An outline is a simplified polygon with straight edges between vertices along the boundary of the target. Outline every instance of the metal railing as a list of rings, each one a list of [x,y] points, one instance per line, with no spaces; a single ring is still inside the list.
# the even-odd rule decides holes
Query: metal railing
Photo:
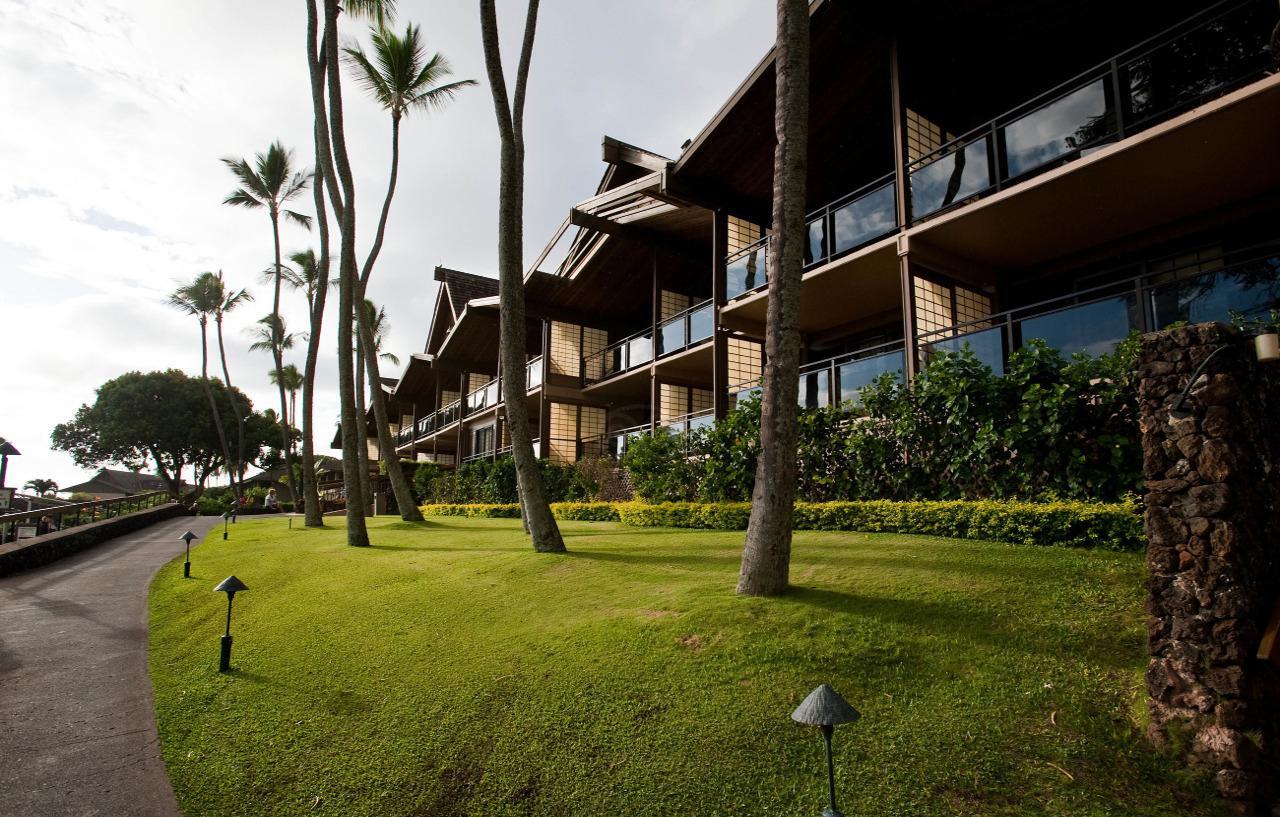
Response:
[[[662,356],[683,350],[710,339],[714,333],[713,302],[709,299],[692,306],[661,322],[658,327],[657,336],[657,356]]]
[[[528,390],[532,390],[537,387],[542,385],[544,377],[544,357],[540,355],[528,361],[526,368],[526,385]]]
[[[106,500],[97,500],[0,515],[0,542],[9,542],[33,537],[115,517],[164,504],[172,500],[167,492],[159,491]],[[47,518],[52,521],[52,525],[42,521]]]
[[[645,423],[586,438],[582,442],[582,451],[584,456],[609,457],[616,460],[620,460],[629,445],[630,440],[640,436],[647,436],[651,433],[649,423]]]
[[[908,226],[1077,159],[1104,144],[1118,141],[1266,75],[1277,63],[1268,40],[1276,24],[1274,5],[1261,0],[1227,1],[1202,11],[971,130],[906,165]],[[809,216],[806,268],[826,263],[907,226],[897,223],[896,186],[891,173],[817,210]],[[767,241],[767,237],[726,257],[726,296],[729,301],[757,291],[767,285]]]
[[[584,385],[595,383],[649,363],[654,359],[654,334],[652,328],[648,328],[608,345],[599,352],[582,358],[582,377]]]
[[[462,413],[464,417],[496,406],[500,401],[498,378],[495,377],[476,389],[466,394],[462,406]]]
[[[885,374],[893,374],[900,378],[905,367],[905,344],[900,340],[871,346],[801,366],[800,375],[799,404],[806,409],[850,403],[854,405],[860,404],[859,391]]]
[[[908,165],[910,217],[913,223],[1078,158],[1094,148],[1126,137],[1264,75],[1273,62],[1268,40],[1275,24],[1275,13],[1257,0],[1216,5],[1090,69],[953,140]]]
[[[402,430],[397,434],[397,443],[402,446],[423,438],[452,425],[460,419],[461,400],[455,400],[429,415],[419,419],[415,426]]]

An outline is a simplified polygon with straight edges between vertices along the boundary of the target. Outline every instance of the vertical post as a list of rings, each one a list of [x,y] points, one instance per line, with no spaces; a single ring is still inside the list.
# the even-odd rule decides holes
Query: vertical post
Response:
[[[909,243],[906,235],[898,237],[898,251],[903,319],[904,359],[904,381],[912,382],[918,372],[918,351],[916,341],[916,316],[913,281],[909,253]]]
[[[910,219],[908,181],[906,171],[906,161],[904,111],[901,95],[898,42],[896,36],[890,43],[890,74],[893,138],[895,173],[896,210],[899,230],[905,229]]]
[[[411,458],[417,462],[417,436],[419,417],[419,412],[417,400],[415,398],[412,404],[411,426],[409,438]]]
[[[824,739],[829,779],[829,809],[824,813],[824,817],[842,817],[842,813],[838,809],[836,801],[833,757],[832,750],[832,741],[833,725],[825,724],[821,726]]]
[[[539,458],[544,458],[548,456],[550,451],[549,440],[549,403],[547,383],[550,371],[549,364],[551,322],[547,319],[542,320],[542,387],[539,392],[539,427],[538,431],[539,441]]]
[[[463,455],[463,432],[462,411],[467,391],[468,381],[467,372],[463,371],[460,376],[460,381],[459,398],[457,414],[457,426],[455,434],[456,443],[455,450],[455,466],[460,465]]]
[[[661,291],[657,249],[652,251],[651,342],[651,352],[649,365],[650,383],[651,435],[656,432],[658,409],[658,386],[656,378],[656,362],[659,341],[657,328],[660,319],[661,299]]]
[[[726,274],[725,261],[727,253],[727,213],[718,208],[713,214],[712,253],[712,266],[713,368],[712,375],[713,407],[714,417],[718,421],[724,418],[728,410],[728,376],[727,333],[721,323],[721,311],[726,301]]]
[[[232,637],[230,633],[231,611],[234,592],[228,592],[228,604],[226,620],[226,628],[224,636],[221,638],[219,671],[223,673],[229,672],[231,668],[230,663],[232,644]]]
[[[1118,61],[1113,59],[1109,65],[1109,76],[1115,113],[1115,127],[1117,136],[1120,140],[1125,138],[1125,99],[1120,78],[1120,70]]]

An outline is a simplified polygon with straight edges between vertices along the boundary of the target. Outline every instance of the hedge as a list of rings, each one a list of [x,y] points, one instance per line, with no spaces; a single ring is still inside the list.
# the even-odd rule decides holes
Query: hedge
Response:
[[[1141,519],[1135,506],[1122,503],[976,501],[906,501],[872,500],[796,504],[795,529],[917,534],[1021,544],[1095,548],[1118,551],[1144,549]],[[674,502],[651,504],[639,502],[599,503],[553,503],[551,507],[557,519],[577,521],[615,521],[635,527],[665,527],[731,530],[745,530],[749,517],[750,503],[704,503]],[[490,518],[519,518],[518,505],[432,505],[422,506],[424,515]]]

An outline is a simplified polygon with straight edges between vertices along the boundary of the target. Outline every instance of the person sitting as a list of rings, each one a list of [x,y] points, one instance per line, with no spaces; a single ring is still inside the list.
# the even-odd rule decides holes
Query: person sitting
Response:
[[[264,499],[264,509],[268,511],[280,511],[280,506],[278,496],[275,488],[268,489],[268,491]]]

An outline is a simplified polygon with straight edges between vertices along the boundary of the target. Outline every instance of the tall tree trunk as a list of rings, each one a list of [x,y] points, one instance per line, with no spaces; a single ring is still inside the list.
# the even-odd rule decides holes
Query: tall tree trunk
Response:
[[[232,465],[229,447],[221,417],[207,373],[208,354],[207,345],[207,318],[201,315],[200,319],[202,356],[202,368],[201,379],[211,410],[215,427],[223,453],[225,463],[229,473]]]
[[[327,295],[330,264],[330,242],[325,193],[326,185],[332,185],[332,168],[324,94],[325,61],[322,56],[324,49],[323,42],[319,40],[319,24],[316,0],[307,0],[308,34],[307,54],[313,105],[315,160],[313,195],[320,246],[316,287],[310,303],[310,331],[304,367],[302,409],[302,475],[305,522],[306,527],[322,527],[324,523],[317,482],[314,437],[314,393],[322,327]]]
[[[374,414],[380,457],[403,521],[422,521],[423,517],[415,501],[412,488],[399,465],[399,458],[390,430],[386,402],[381,390],[380,361],[365,311],[362,307],[358,314],[358,328],[368,379],[372,385],[370,399]],[[366,291],[373,267],[382,247],[391,204],[395,191],[398,175],[400,115],[392,113],[392,155],[388,186],[380,216],[374,242],[362,270],[357,304],[364,305]]]
[[[242,496],[242,483],[244,471],[244,459],[246,411],[244,406],[235,394],[229,375],[229,369],[226,356],[221,311],[216,317],[216,328],[221,366],[229,397],[237,418],[237,455],[235,461],[232,482],[234,495],[238,503]]]
[[[274,281],[273,314],[274,319],[272,348],[280,403],[280,425],[282,437],[282,452],[285,462],[287,483],[290,489],[291,498],[296,501],[299,496],[293,466],[292,445],[288,419],[288,404],[283,373],[283,320],[280,315],[281,277],[281,254],[279,232],[279,213],[273,210],[271,214],[273,233],[274,257]]]
[[[339,214],[341,239],[339,272],[338,355],[340,408],[343,443],[343,469],[346,495],[347,543],[353,546],[370,545],[363,509],[366,503],[360,480],[358,446],[366,445],[363,425],[356,420],[353,360],[353,325],[358,274],[354,243],[356,235],[354,183],[345,141],[341,87],[338,63],[337,18],[339,11],[338,0],[324,0],[325,16],[325,54],[329,101],[329,119],[334,161],[342,189],[342,207]]]
[[[527,404],[527,334],[523,266],[522,228],[524,150],[522,129],[525,91],[536,27],[538,0],[529,0],[522,49],[517,71],[512,104],[509,108],[503,73],[494,0],[480,0],[484,57],[501,138],[498,231],[498,256],[500,311],[500,359],[502,386],[520,497],[527,517],[534,549],[540,552],[563,552],[567,549],[550,508],[532,445]]]
[[[356,398],[356,411],[360,423],[362,443],[358,450],[360,469],[360,478],[366,504],[365,511],[366,515],[373,515],[372,507],[374,500],[369,468],[368,439],[367,427],[368,423],[368,410],[366,402],[367,384],[363,342],[358,334],[356,340],[355,378]],[[363,314],[365,302],[361,299],[355,298],[357,314]]]
[[[775,119],[776,144],[773,183],[772,229],[770,244],[765,368],[761,423],[761,441],[750,517],[737,592],[749,595],[773,595],[783,592],[788,585],[794,502],[797,472],[796,449],[800,352],[799,309],[805,235],[805,195],[809,93],[809,17],[807,0],[777,0],[776,90]]]

